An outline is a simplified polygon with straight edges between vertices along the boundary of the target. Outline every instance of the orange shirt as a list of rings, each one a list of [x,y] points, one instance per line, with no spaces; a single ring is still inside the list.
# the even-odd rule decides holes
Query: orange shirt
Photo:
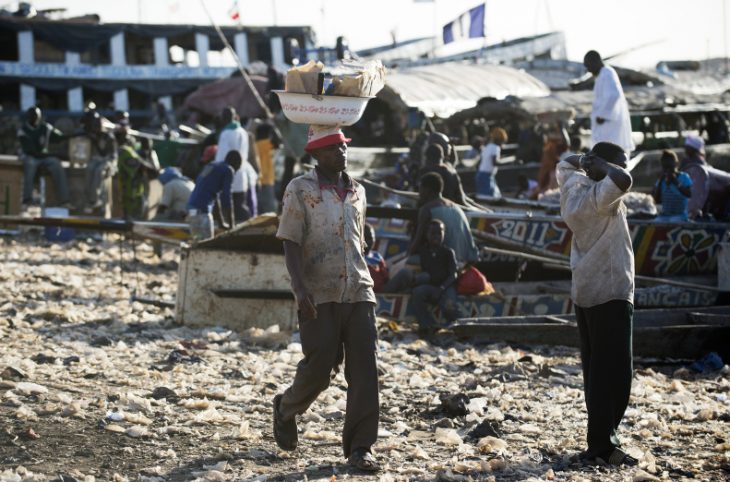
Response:
[[[273,157],[273,147],[271,141],[268,139],[263,139],[255,142],[255,146],[258,154],[260,165],[260,175],[259,180],[261,185],[266,186],[273,186],[275,182],[274,176]]]

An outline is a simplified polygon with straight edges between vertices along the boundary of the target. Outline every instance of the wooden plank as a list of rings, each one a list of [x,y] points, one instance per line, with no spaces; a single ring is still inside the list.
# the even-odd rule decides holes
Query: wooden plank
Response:
[[[294,296],[292,292],[288,290],[267,290],[245,289],[215,289],[210,291],[220,298],[239,299],[251,299],[274,300],[293,300]]]
[[[635,356],[667,358],[680,358],[693,359],[698,358],[712,351],[727,352],[730,345],[730,325],[717,326],[697,325],[677,325],[674,326],[635,327],[633,334],[633,351]],[[577,326],[573,324],[541,323],[518,323],[508,324],[496,323],[480,326],[471,324],[457,325],[452,328],[457,336],[476,342],[501,342],[515,344],[579,347]]]

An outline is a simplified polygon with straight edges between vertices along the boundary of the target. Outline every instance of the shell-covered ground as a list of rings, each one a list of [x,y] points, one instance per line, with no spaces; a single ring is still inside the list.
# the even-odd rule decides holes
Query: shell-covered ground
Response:
[[[272,329],[234,332],[217,328],[195,329],[175,324],[173,309],[130,301],[133,295],[173,302],[177,283],[177,251],[168,247],[160,260],[150,246],[109,236],[104,241],[87,239],[61,245],[24,234],[23,238],[0,238],[0,481],[53,480],[57,481],[312,480],[718,480],[730,478],[729,368],[698,375],[677,362],[637,362],[630,405],[620,432],[627,450],[641,460],[639,467],[624,470],[570,465],[566,459],[583,449],[586,422],[577,350],[565,348],[471,345],[443,333],[437,346],[417,339],[408,328],[379,320],[379,363],[381,390],[381,420],[379,438],[374,450],[385,469],[375,476],[350,471],[342,457],[339,438],[345,404],[345,381],[340,373],[299,422],[300,449],[290,453],[278,450],[271,435],[271,400],[291,381],[300,352],[297,336]],[[455,407],[448,409],[442,400],[450,399]]]

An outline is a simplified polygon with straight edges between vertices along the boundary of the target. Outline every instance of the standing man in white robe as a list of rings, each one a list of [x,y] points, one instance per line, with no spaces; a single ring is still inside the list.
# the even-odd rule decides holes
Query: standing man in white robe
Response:
[[[602,142],[608,142],[618,145],[623,148],[626,153],[630,154],[635,148],[632,138],[631,122],[628,107],[618,75],[612,67],[604,64],[599,53],[592,50],[585,54],[584,61],[584,66],[595,78],[591,119],[591,141],[592,145]]]

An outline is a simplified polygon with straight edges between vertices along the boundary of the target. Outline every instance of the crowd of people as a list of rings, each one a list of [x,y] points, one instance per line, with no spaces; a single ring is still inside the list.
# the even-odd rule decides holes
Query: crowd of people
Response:
[[[474,266],[480,257],[464,210],[473,206],[457,170],[458,156],[449,136],[435,131],[420,134],[409,164],[401,163],[396,170],[404,181],[398,187],[411,188],[419,193],[408,252],[397,262],[388,262],[376,249],[376,230],[366,223],[367,201],[365,187],[347,173],[348,139],[338,127],[310,126],[304,150],[315,166],[299,177],[293,177],[293,161],[287,162],[282,176],[276,175],[275,156],[287,131],[267,122],[246,124],[231,106],[221,112],[218,129],[204,141],[195,180],[186,177],[176,165],[162,169],[149,139],[131,137],[128,116],[121,112],[108,130],[98,112],[90,111],[84,116],[80,136],[87,137],[91,151],[85,169],[84,213],[94,213],[108,201],[104,182],[113,177],[119,182],[124,217],[138,220],[146,217],[149,182],[155,178],[163,187],[156,219],[187,221],[195,241],[212,238],[217,224],[228,229],[260,213],[281,212],[277,236],[281,240],[297,306],[303,356],[291,385],[274,399],[274,436],[281,449],[294,450],[298,443],[296,416],[303,414],[330,382],[330,375],[344,360],[348,398],[342,442],[345,456],[360,470],[375,471],[381,467],[370,449],[377,439],[379,411],[378,374],[376,360],[375,293],[408,293],[420,335],[429,340],[440,328],[433,311],[437,307],[446,322],[461,317],[457,295],[480,293],[488,286]],[[560,214],[571,231],[572,299],[576,308],[588,419],[587,449],[579,458],[614,465],[637,465],[637,461],[622,449],[616,431],[628,405],[632,376],[631,330],[633,317],[634,259],[624,199],[634,183],[628,168],[629,154],[634,150],[628,108],[616,71],[591,50],[584,56],[585,67],[595,78],[590,151],[583,148],[580,138],[570,137],[562,123],[543,128],[538,179],[520,178],[518,195],[532,200],[555,188],[560,192]],[[651,194],[662,207],[658,222],[727,219],[730,215],[730,175],[707,164],[703,138],[686,135],[682,160],[671,149],[661,153],[662,172]],[[68,138],[43,119],[39,108],[31,108],[18,134],[24,170],[23,203],[32,204],[34,178],[43,169],[52,176],[60,204],[71,206],[67,179],[60,161],[48,153],[49,144]],[[489,199],[503,196],[495,178],[509,137],[504,127],[492,125],[487,140],[474,140],[471,155],[477,159],[474,183],[477,198]],[[460,280],[475,273],[484,281],[463,291]],[[277,202],[277,183],[282,195],[280,208]]]
[[[233,213],[233,221],[225,224],[229,227],[264,212],[277,212],[277,201],[275,193],[274,154],[280,143],[272,124],[257,123],[253,134],[243,128],[234,108],[228,106],[221,114],[218,128],[202,144],[202,154],[197,160],[192,178],[185,176],[177,158],[167,159],[163,170],[151,135],[132,131],[128,112],[119,112],[109,121],[92,108],[84,113],[78,130],[66,135],[44,120],[40,108],[32,107],[26,113],[24,122],[18,132],[19,158],[23,165],[22,211],[40,202],[33,190],[39,177],[49,175],[53,182],[56,206],[90,215],[103,215],[110,201],[109,179],[117,184],[122,215],[127,219],[146,220],[156,211],[155,219],[163,221],[190,221],[197,226],[213,226],[212,216],[231,221],[227,213]],[[83,138],[88,147],[84,167],[82,195],[72,200],[66,170],[58,157],[49,153],[50,144],[72,139]],[[156,179],[162,186],[161,197],[154,210],[149,205],[150,183]],[[194,230],[193,235],[199,238],[213,235],[211,230],[201,234]],[[228,186],[227,172],[232,165],[236,165]],[[202,223],[199,218],[209,216],[210,223]],[[228,156],[232,152],[238,153],[238,161]]]

